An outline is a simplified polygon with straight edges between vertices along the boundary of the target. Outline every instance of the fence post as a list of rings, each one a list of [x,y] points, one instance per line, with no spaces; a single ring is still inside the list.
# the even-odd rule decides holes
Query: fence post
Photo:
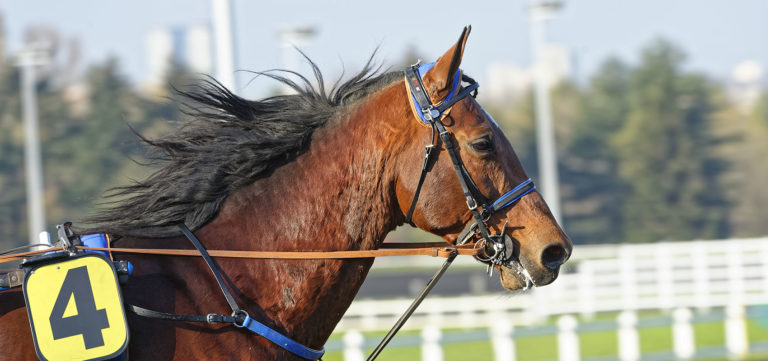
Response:
[[[711,306],[710,296],[711,294],[710,288],[709,259],[709,252],[705,242],[697,241],[692,245],[692,249],[694,280],[694,295],[696,307],[700,310],[705,311],[709,310]]]
[[[677,308],[673,313],[674,322],[673,325],[673,340],[675,356],[679,359],[690,359],[694,355],[695,349],[695,342],[693,328],[691,323],[692,313],[688,308]]]
[[[730,240],[727,245],[729,285],[729,303],[743,304],[745,292],[744,291],[744,283],[743,256],[740,242],[734,240]]]
[[[516,351],[513,337],[514,331],[514,327],[510,321],[505,317],[501,317],[494,320],[491,329],[491,339],[494,351],[495,361],[516,361]]]
[[[619,258],[615,261],[619,262],[619,269],[621,281],[620,285],[622,298],[621,299],[621,306],[625,309],[633,310],[638,308],[637,299],[637,269],[635,263],[637,255],[637,248],[633,245],[623,244],[619,246],[620,254]]]
[[[674,291],[674,279],[672,259],[670,256],[672,252],[672,247],[667,243],[660,243],[655,248],[656,270],[657,276],[656,276],[658,300],[658,306],[663,309],[667,310],[671,309],[675,306]]]
[[[571,315],[564,315],[558,319],[557,323],[559,331],[557,336],[559,361],[580,361],[580,348],[578,334],[575,332],[578,324],[577,319]]]
[[[748,341],[746,327],[745,310],[743,305],[733,304],[726,308],[725,334],[726,342],[726,346],[732,358],[741,359],[748,353]]]
[[[441,338],[441,330],[437,326],[429,325],[423,328],[421,335],[422,337],[422,361],[443,361],[443,352],[439,342]]]
[[[638,317],[634,311],[622,311],[618,318],[619,327],[618,334],[618,343],[619,359],[622,361],[636,361],[640,359],[639,335],[638,334],[637,327]]]
[[[578,273],[579,281],[578,285],[579,289],[579,311],[583,317],[589,318],[593,318],[595,314],[595,290],[594,273],[592,265],[590,262],[584,262],[579,265],[579,271]]]
[[[343,357],[344,361],[363,361],[365,358],[363,351],[364,337],[359,331],[355,330],[349,330],[343,337],[344,346]]]

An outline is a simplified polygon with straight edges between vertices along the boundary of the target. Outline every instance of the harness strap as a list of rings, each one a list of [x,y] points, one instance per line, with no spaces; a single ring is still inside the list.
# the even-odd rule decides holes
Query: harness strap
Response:
[[[413,213],[415,209],[422,186],[428,172],[428,167],[431,157],[432,151],[435,147],[435,129],[433,124],[432,129],[432,140],[430,144],[425,147],[425,154],[421,172],[414,195],[407,214],[405,219],[405,223],[410,223],[412,218]]]
[[[478,210],[478,205],[477,201],[474,197],[462,170],[463,164],[461,160],[456,153],[456,150],[451,138],[450,134],[438,118],[434,123],[451,159],[466,201],[468,207],[476,221],[477,227],[483,239],[490,240],[490,236],[486,226],[483,221],[483,217]]]
[[[200,241],[188,227],[184,224],[180,224],[178,227],[196,248],[213,274],[226,300],[235,315],[240,309],[230,292],[226,284],[220,274],[212,259]]]
[[[201,315],[197,315],[175,314],[147,309],[136,305],[126,304],[126,309],[140,316],[144,317],[174,321],[189,322],[206,322],[211,324],[218,323],[235,323],[235,317],[215,314]]]
[[[245,320],[241,326],[235,323],[235,326],[242,327],[243,327],[271,341],[277,345],[298,356],[308,360],[319,360],[325,354],[325,349],[318,350],[307,347],[289,338],[261,323],[247,316]]]

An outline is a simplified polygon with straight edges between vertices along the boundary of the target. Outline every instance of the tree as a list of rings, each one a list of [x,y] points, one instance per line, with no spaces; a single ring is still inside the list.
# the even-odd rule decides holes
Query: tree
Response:
[[[618,242],[623,240],[623,220],[622,205],[626,196],[626,185],[618,175],[619,159],[610,140],[624,124],[628,113],[629,67],[616,59],[608,59],[591,79],[587,88],[579,93],[571,87],[571,97],[578,99],[578,104],[572,106],[578,111],[570,117],[565,117],[561,114],[556,117],[558,126],[563,127],[562,122],[570,120],[570,131],[566,133],[561,130],[558,134],[559,143],[565,144],[560,152],[561,186],[563,187],[564,223],[570,236],[578,243],[595,243]],[[562,92],[556,92],[554,97],[556,110],[563,106],[560,98],[564,96]]]
[[[717,117],[719,135],[731,141],[720,143],[717,148],[718,154],[728,161],[731,166],[731,171],[727,172],[724,176],[727,187],[726,193],[732,202],[730,209],[729,222],[733,230],[733,236],[741,237],[760,236],[768,234],[768,225],[765,221],[764,210],[768,205],[768,194],[765,190],[765,184],[768,184],[768,169],[765,165],[768,160],[768,94],[764,94],[750,111],[745,114],[742,110],[732,106],[721,111]]]
[[[713,85],[701,75],[683,73],[681,69],[685,56],[679,48],[660,39],[644,50],[641,65],[630,73],[629,109],[625,123],[612,141],[617,154],[619,175],[628,186],[624,210],[624,234],[628,241],[653,241],[665,239],[688,239],[721,237],[728,234],[726,207],[727,203],[721,182],[724,163],[714,155],[713,150],[717,140],[711,135],[711,124],[715,109],[711,99]]]

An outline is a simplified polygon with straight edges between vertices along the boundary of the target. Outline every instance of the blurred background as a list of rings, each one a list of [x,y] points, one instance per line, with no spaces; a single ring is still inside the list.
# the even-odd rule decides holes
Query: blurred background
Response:
[[[462,69],[481,83],[479,101],[499,123],[576,246],[574,255],[553,286],[509,294],[473,260],[459,260],[380,359],[467,360],[579,360],[768,359],[768,192],[764,188],[768,181],[768,3],[758,0],[728,2],[592,0],[477,2],[455,5],[430,0],[418,2],[310,1],[253,2],[240,0],[136,1],[119,3],[78,0],[64,2],[29,0],[0,3],[0,250],[39,241],[39,233],[97,211],[99,199],[106,189],[143,177],[150,171],[132,161],[145,153],[128,126],[150,138],[172,131],[181,117],[170,86],[184,87],[200,74],[211,74],[244,98],[259,98],[284,92],[277,84],[248,72],[280,68],[311,74],[297,47],[316,62],[330,81],[359,70],[376,50],[375,61],[394,70],[419,60],[434,61],[457,39],[463,25],[473,25]],[[406,257],[377,260],[360,294],[329,342],[327,360],[358,360],[371,349],[439,266],[439,260]],[[395,241],[429,241],[429,235],[406,226],[389,235]]]

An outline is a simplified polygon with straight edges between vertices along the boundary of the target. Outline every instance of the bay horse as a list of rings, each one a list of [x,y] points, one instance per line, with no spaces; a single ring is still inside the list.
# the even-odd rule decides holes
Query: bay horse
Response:
[[[209,249],[292,251],[376,250],[389,232],[406,222],[452,243],[473,220],[446,146],[454,146],[477,190],[493,200],[528,178],[503,131],[472,97],[461,98],[440,116],[447,130],[436,141],[430,127],[415,115],[413,101],[401,72],[379,74],[368,62],[363,71],[326,93],[321,74],[315,65],[316,88],[303,76],[298,83],[273,73],[267,75],[292,87],[297,94],[273,96],[259,101],[243,100],[213,80],[185,94],[191,120],[175,134],[149,142],[161,167],[145,180],[117,190],[122,198],[94,219],[115,237],[112,246],[134,248],[192,248],[175,226],[185,222]],[[323,346],[355,296],[374,260],[370,258],[290,260],[280,259],[250,260],[219,258],[215,261],[238,303],[254,319],[308,347],[318,349]],[[196,324],[149,319],[127,312],[130,333],[129,360],[298,360],[302,359],[262,338],[229,325]],[[494,263],[505,289],[517,290],[531,283],[539,287],[555,280],[573,245],[558,225],[541,196],[535,190],[483,220],[491,232],[505,232],[525,273]],[[227,310],[227,304],[201,258],[122,254],[115,257],[132,262],[136,269],[122,291],[126,303],[168,312],[202,314]],[[21,290],[0,292],[0,358],[11,360],[36,359]],[[449,97],[465,48],[470,28],[465,28],[457,42],[422,76],[424,92],[437,104]],[[431,161],[424,162],[423,150],[431,138],[436,145]],[[410,217],[409,206],[420,188],[421,192]],[[421,185],[419,178],[423,163],[428,170]]]

